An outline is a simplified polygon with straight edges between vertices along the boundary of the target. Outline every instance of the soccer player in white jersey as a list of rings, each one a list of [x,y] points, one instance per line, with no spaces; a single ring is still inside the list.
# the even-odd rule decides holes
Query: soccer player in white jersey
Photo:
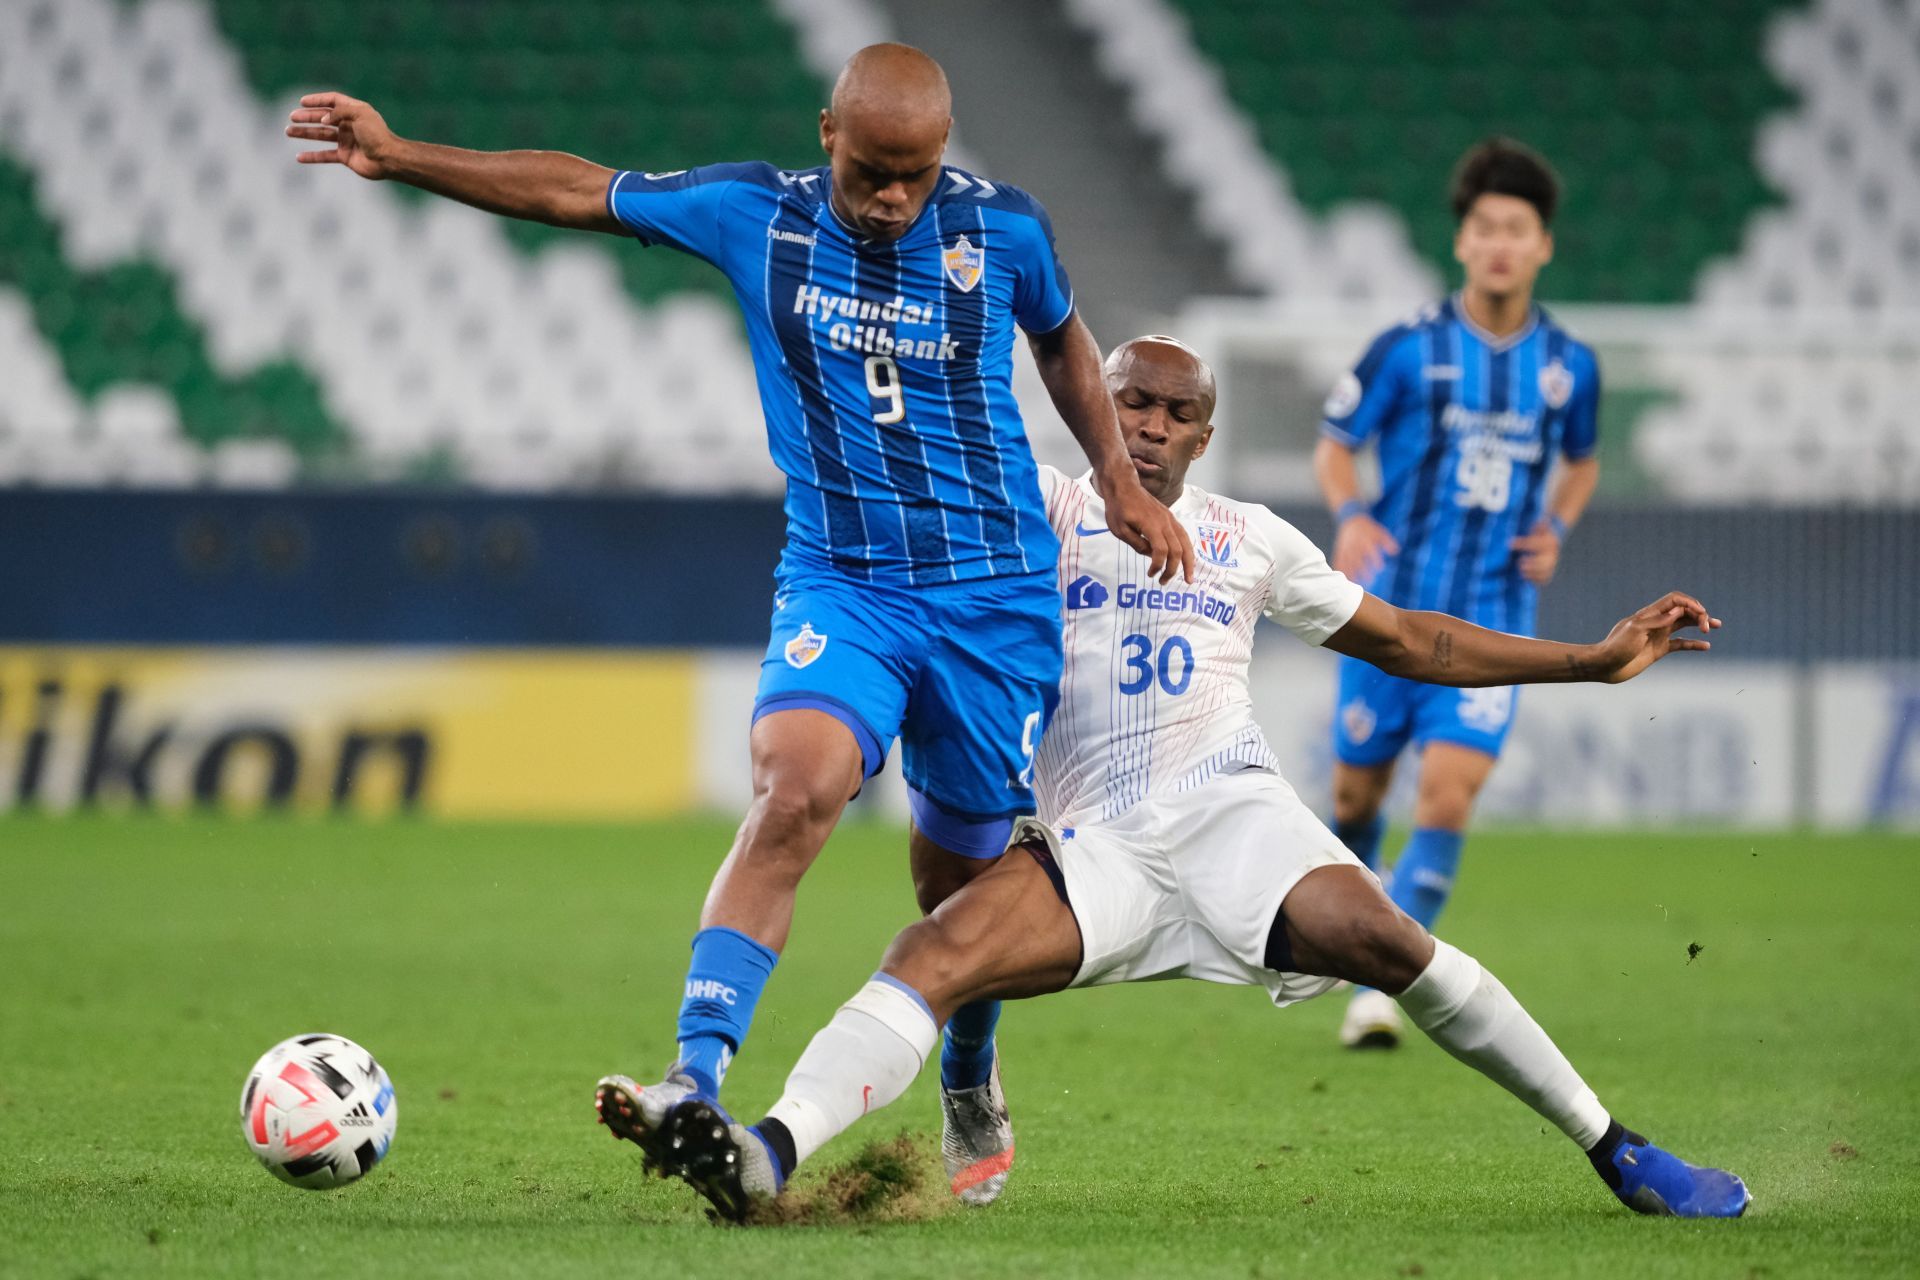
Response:
[[[1417,678],[1463,686],[1630,678],[1669,652],[1709,647],[1675,630],[1718,626],[1696,599],[1675,592],[1622,621],[1597,645],[1564,645],[1490,631],[1440,613],[1397,610],[1333,570],[1311,542],[1264,507],[1209,494],[1184,482],[1212,435],[1213,375],[1195,353],[1170,338],[1146,337],[1117,348],[1106,367],[1128,448],[1145,486],[1183,522],[1201,556],[1192,585],[1157,586],[1145,560],[1106,531],[1100,484],[1043,468],[1049,517],[1064,543],[1065,659],[1059,714],[1037,761],[1039,815],[1016,828],[1013,852],[895,939],[873,979],[811,1041],[765,1120],[748,1128],[703,1098],[682,1102],[664,1117],[664,1170],[684,1178],[730,1218],[777,1194],[798,1163],[865,1114],[896,1099],[923,1066],[951,1012],[973,999],[1030,997],[1079,986],[1179,977],[1264,987],[1279,1006],[1312,997],[1344,978],[1391,993],[1412,1021],[1452,1054],[1513,1093],[1575,1141],[1617,1197],[1640,1213],[1737,1217],[1750,1199],[1739,1177],[1685,1163],[1615,1121],[1536,1022],[1493,975],[1395,908],[1378,882],[1280,778],[1252,712],[1247,675],[1255,621],[1268,616],[1300,638]]]

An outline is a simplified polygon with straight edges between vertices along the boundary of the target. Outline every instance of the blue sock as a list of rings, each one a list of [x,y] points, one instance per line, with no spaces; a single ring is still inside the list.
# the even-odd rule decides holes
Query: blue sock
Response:
[[[1386,825],[1384,815],[1376,811],[1371,818],[1363,822],[1344,823],[1336,822],[1333,826],[1333,832],[1352,853],[1370,870],[1377,874],[1379,870],[1379,848]]]
[[[953,1014],[946,1027],[941,1056],[941,1077],[943,1087],[952,1090],[972,1088],[985,1084],[989,1078],[995,1051],[994,1031],[1002,1009],[998,1000],[984,1000],[964,1005]]]
[[[694,935],[690,965],[678,1021],[679,1059],[682,1070],[693,1078],[700,1092],[716,1099],[733,1055],[744,1042],[759,998],[779,954],[737,930],[707,927]]]
[[[1464,833],[1434,828],[1416,828],[1392,871],[1388,894],[1396,906],[1430,931],[1450,896],[1461,855]]]

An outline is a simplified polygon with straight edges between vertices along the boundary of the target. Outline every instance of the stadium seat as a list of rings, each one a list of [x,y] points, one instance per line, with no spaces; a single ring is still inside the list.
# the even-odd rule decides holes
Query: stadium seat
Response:
[[[1687,299],[1700,264],[1734,248],[1741,217],[1772,199],[1752,177],[1751,133],[1762,115],[1788,102],[1758,58],[1769,16],[1785,5],[1751,4],[1712,9],[1614,6],[1586,21],[1571,21],[1563,9],[1514,0],[1433,9],[1396,5],[1368,10],[1364,17],[1335,2],[1286,5],[1283,32],[1268,7],[1227,0],[1172,0],[1188,21],[1195,46],[1221,63],[1224,83],[1286,173],[1290,187],[1309,210],[1324,214],[1358,193],[1397,207],[1427,260],[1444,275],[1451,270],[1451,224],[1440,198],[1451,160],[1475,138],[1498,130],[1542,149],[1561,170],[1569,192],[1558,227],[1563,247],[1548,286],[1552,296],[1589,301],[1673,302]],[[1637,245],[1633,269],[1621,270],[1602,246],[1613,223],[1641,223],[1655,212],[1676,229],[1671,239]],[[1739,198],[1735,208],[1700,208],[1672,196],[1686,176],[1702,170],[1732,174],[1718,185]],[[1629,171],[1639,189],[1624,203],[1608,178]],[[1696,144],[1701,120],[1716,120],[1711,144]],[[1597,140],[1590,123],[1609,120],[1615,137]]]
[[[477,147],[551,145],[615,165],[659,168],[757,155],[810,165],[818,154],[811,120],[823,90],[799,62],[791,29],[761,0],[719,10],[690,0],[532,4],[516,0],[345,0],[325,13],[246,0],[25,0],[0,8],[0,365],[10,372],[0,396],[0,481],[279,484],[307,475],[410,475],[423,454],[485,460],[479,482],[521,488],[586,481],[653,436],[686,429],[682,403],[696,405],[726,450],[751,441],[750,464],[684,484],[711,489],[778,487],[760,433],[755,381],[718,272],[679,255],[498,220],[391,186],[372,187],[297,165],[279,127],[297,92],[333,84],[377,102],[405,130]],[[123,110],[126,85],[193,87],[156,115]],[[152,465],[128,464],[128,451],[152,453]]]

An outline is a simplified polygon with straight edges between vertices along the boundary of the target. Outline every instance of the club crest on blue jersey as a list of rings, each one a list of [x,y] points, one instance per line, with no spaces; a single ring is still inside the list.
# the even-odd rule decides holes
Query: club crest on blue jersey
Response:
[[[818,658],[826,647],[829,638],[826,634],[815,633],[810,622],[805,624],[797,635],[786,643],[784,650],[785,659],[789,665],[797,669],[805,668]]]
[[[1356,745],[1364,743],[1372,736],[1377,724],[1377,716],[1364,700],[1356,699],[1343,706],[1340,713],[1347,738]]]
[[[1196,526],[1196,548],[1203,559],[1210,563],[1223,568],[1234,568],[1240,564],[1236,556],[1237,543],[1233,534],[1229,529],[1217,525],[1201,524]]]
[[[1550,408],[1558,410],[1566,404],[1573,390],[1573,376],[1563,363],[1557,359],[1540,368],[1538,382],[1541,396]]]
[[[942,266],[947,279],[961,292],[971,292],[984,274],[984,248],[975,247],[963,234],[953,245],[942,249]]]
[[[1084,575],[1069,583],[1065,595],[1066,605],[1069,610],[1097,608],[1104,604],[1110,596],[1107,587],[1090,575]]]

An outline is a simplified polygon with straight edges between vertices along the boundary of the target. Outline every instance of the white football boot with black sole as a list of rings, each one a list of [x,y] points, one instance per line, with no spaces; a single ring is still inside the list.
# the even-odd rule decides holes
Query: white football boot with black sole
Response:
[[[1340,1044],[1351,1049],[1395,1049],[1402,1038],[1401,1016],[1396,1000],[1378,990],[1358,990],[1350,1000],[1340,1030]]]

